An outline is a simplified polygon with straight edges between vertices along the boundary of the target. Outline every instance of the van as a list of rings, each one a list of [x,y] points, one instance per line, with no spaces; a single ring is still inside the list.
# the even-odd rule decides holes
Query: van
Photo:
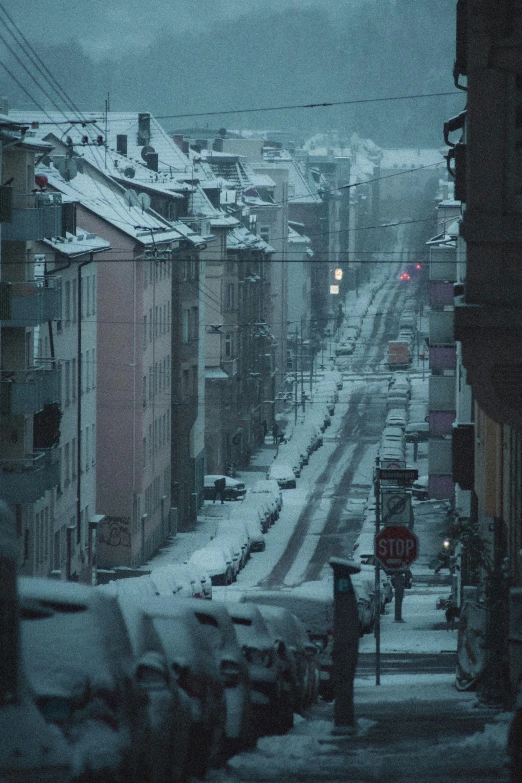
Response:
[[[427,441],[429,437],[429,423],[421,421],[419,422],[414,422],[406,425],[405,430],[404,429],[406,442],[421,441]]]

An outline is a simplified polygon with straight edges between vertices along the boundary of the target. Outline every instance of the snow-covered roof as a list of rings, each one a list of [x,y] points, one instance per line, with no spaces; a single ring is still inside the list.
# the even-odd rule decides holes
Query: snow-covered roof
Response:
[[[264,153],[264,163],[256,163],[256,169],[267,168],[273,168],[274,165],[283,166],[288,170],[288,182],[289,202],[302,204],[309,203],[321,203],[322,199],[317,192],[317,184],[310,182],[305,172],[299,163],[294,159],[290,153],[285,150],[277,150],[277,155],[269,148],[265,148]]]
[[[435,149],[393,148],[391,149],[382,149],[381,169],[406,168],[415,168],[423,166],[429,166],[439,163],[441,166],[445,164],[441,150]]]
[[[232,250],[248,248],[253,248],[265,251],[267,253],[274,253],[276,252],[274,248],[255,234],[254,234],[244,227],[240,225],[231,230],[227,235],[227,249]]]
[[[50,239],[42,239],[42,243],[52,248],[61,254],[66,256],[73,257],[86,254],[110,249],[110,243],[93,233],[87,232],[78,227],[75,234],[66,232],[65,237],[54,237]]]

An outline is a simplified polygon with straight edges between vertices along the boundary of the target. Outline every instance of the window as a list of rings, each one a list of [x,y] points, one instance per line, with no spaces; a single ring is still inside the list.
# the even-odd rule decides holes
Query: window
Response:
[[[91,426],[91,464],[94,466],[96,462],[96,424],[93,423]]]
[[[189,392],[189,370],[183,370],[182,379],[182,398],[185,399]]]
[[[97,349],[93,348],[91,353],[92,357],[92,388],[96,388],[96,376],[97,372],[96,359],[96,350]]]
[[[147,314],[144,314],[143,319],[143,348],[146,348],[147,344]]]
[[[199,335],[199,314],[198,307],[193,307],[191,310],[191,331],[190,340],[197,340]]]
[[[145,437],[143,437],[143,462],[145,466],[147,462],[147,438]]]
[[[90,431],[88,425],[85,429],[85,471],[88,471],[90,467]]]
[[[143,407],[146,407],[147,403],[147,377],[145,374],[143,377],[143,387],[142,391],[143,397]]]
[[[269,243],[270,239],[270,227],[268,226],[260,226],[259,229],[259,235],[262,240],[267,243]]]
[[[226,289],[226,296],[225,305],[226,309],[233,310],[235,306],[235,287],[233,283],[228,283]]]
[[[86,392],[90,391],[91,368],[90,365],[90,352],[91,351],[87,350],[85,355],[86,373]]]
[[[72,321],[76,324],[78,316],[77,309],[77,288],[76,281],[73,281],[72,286]]]
[[[66,324],[70,323],[71,317],[71,281],[67,280],[64,287],[64,320]]]
[[[72,358],[71,375],[72,400],[74,403],[77,398],[77,362],[76,358]]]
[[[72,463],[71,468],[71,475],[73,481],[77,478],[77,441],[76,437],[72,439],[71,448],[71,459]]]
[[[230,358],[232,354],[232,336],[229,332],[225,336],[225,356],[226,358]]]
[[[185,309],[182,313],[182,342],[186,344],[189,342],[189,310]]]
[[[91,278],[92,282],[92,315],[95,315],[97,310],[96,303],[96,297],[97,293],[96,286],[97,280],[96,273],[94,273]]]
[[[153,396],[153,373],[152,366],[149,366],[148,372],[149,376],[149,402],[152,402]]]
[[[65,362],[65,392],[64,396],[65,400],[65,406],[69,406],[71,401],[71,363],[68,359]]]
[[[64,449],[64,486],[68,486],[70,482],[70,443],[66,443]]]

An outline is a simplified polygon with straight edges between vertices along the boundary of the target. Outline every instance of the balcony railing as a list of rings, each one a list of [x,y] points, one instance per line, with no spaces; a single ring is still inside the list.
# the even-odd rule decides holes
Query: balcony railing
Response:
[[[50,278],[17,282],[0,282],[0,320],[3,326],[16,327],[33,327],[51,320],[61,320],[62,303],[61,278],[55,277]]]
[[[60,467],[59,450],[55,448],[38,451],[31,455],[20,459],[0,459],[0,496],[7,504],[23,504],[32,503],[39,499],[46,491],[58,486],[60,482]]]
[[[232,359],[222,360],[222,368],[226,373],[230,377],[237,375],[238,369],[238,361],[236,357]]]
[[[60,193],[41,193],[29,194],[12,192],[12,220],[2,224],[1,237],[2,241],[34,241],[63,235],[62,208],[62,198]]]
[[[15,415],[28,414],[35,414],[42,410],[44,405],[54,403],[61,404],[61,366],[55,362],[42,362],[33,367],[14,371],[6,370],[0,371],[0,408],[3,413]]]

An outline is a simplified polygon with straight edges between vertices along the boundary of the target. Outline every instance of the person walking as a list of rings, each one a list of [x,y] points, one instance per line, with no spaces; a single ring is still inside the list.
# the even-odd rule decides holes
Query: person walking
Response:
[[[224,495],[226,487],[226,480],[225,476],[215,480],[214,483],[215,490],[214,503],[215,503],[219,496],[222,505],[224,502]]]
[[[402,604],[404,596],[405,586],[405,576],[403,572],[398,572],[393,575],[391,579],[395,597],[394,603],[395,615],[395,622],[404,622],[402,615]]]

